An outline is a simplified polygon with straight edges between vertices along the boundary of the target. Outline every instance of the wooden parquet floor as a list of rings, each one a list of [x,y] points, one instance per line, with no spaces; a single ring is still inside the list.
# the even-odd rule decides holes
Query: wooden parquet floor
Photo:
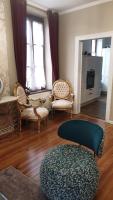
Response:
[[[91,116],[105,120],[103,119],[105,119],[106,111],[106,103],[104,102],[98,101],[94,101],[96,102],[93,102],[81,108],[81,113]]]
[[[25,174],[30,177],[32,177],[38,181],[39,181],[39,177],[40,165],[43,158],[47,150],[52,147],[59,144],[70,143],[72,143],[58,137],[57,132],[58,127],[60,123],[68,119],[66,114],[65,113],[63,114],[59,114],[55,115],[54,120],[49,120],[47,128],[42,128],[44,129],[40,132],[42,133],[37,133],[37,131],[33,132],[32,127],[29,127],[21,132],[21,134],[14,133],[7,136],[3,138],[0,138],[0,170],[6,168],[11,165],[18,169]],[[80,115],[76,115],[72,118],[79,119],[83,119],[91,121],[98,124],[104,128],[106,134],[105,138],[105,142],[104,153],[102,157],[103,158],[97,159],[97,161],[100,171],[101,176],[100,177],[100,182],[98,191],[95,200],[113,200],[113,125],[105,123],[104,121],[81,114]]]

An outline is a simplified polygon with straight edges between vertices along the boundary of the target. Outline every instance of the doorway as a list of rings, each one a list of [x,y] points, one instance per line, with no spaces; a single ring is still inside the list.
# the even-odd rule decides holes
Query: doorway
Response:
[[[75,61],[74,74],[74,89],[75,97],[76,101],[74,107],[75,113],[77,114],[81,112],[81,98],[82,74],[82,61],[83,45],[83,41],[88,40],[94,40],[106,38],[110,38],[111,43],[110,53],[110,63],[108,69],[108,83],[109,87],[107,89],[107,100],[105,97],[106,104],[105,113],[105,117],[104,117],[107,122],[111,121],[110,120],[110,116],[111,98],[112,89],[113,71],[112,67],[113,63],[113,32],[107,32],[103,33],[95,34],[91,35],[79,36],[75,38],[75,50],[76,54],[75,57],[76,57]],[[89,69],[86,76],[87,78],[87,89],[91,89],[88,87],[94,87],[89,84],[92,84],[93,86],[94,82],[93,80],[95,76],[95,73],[92,68],[91,73]],[[104,102],[104,98],[99,100],[102,102]],[[91,56],[89,51],[89,55],[86,55],[91,57]],[[87,54],[87,52],[84,52],[84,54]],[[95,111],[97,109],[97,105],[96,107]]]
[[[112,37],[105,38],[100,38],[91,40],[86,40],[82,41],[83,45],[82,56],[82,71],[81,90],[81,113],[91,116],[96,117],[101,119],[105,119],[106,111],[107,92],[108,86],[108,78],[110,59],[111,38]]]

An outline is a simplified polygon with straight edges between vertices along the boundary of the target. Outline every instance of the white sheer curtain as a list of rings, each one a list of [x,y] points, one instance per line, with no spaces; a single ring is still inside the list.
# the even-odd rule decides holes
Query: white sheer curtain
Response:
[[[102,73],[102,82],[101,80],[102,84],[102,91],[106,91],[107,93],[108,85],[108,75],[109,71],[110,57],[110,48],[103,48],[102,53],[103,60]]]
[[[110,48],[104,48],[102,47],[103,43],[103,39],[98,39],[97,42],[97,49],[96,54],[97,56],[101,56],[103,57],[102,70],[102,81],[101,79],[102,87],[102,91],[106,91],[107,93],[108,83],[108,75],[109,71],[110,57]]]
[[[103,39],[97,39],[97,43],[96,56],[102,56],[102,49],[103,51],[102,47]]]
[[[27,75],[26,80],[27,78],[27,82],[26,86],[32,90],[39,90],[46,87],[45,75],[44,68],[44,39],[43,28],[43,24],[39,22],[39,23],[36,21],[30,21],[28,18],[27,23]]]

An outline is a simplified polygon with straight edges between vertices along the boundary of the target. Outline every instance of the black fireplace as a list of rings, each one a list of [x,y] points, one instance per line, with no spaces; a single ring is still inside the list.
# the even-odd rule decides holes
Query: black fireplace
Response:
[[[91,69],[92,70],[87,71],[86,86],[86,89],[89,89],[94,88],[95,76],[95,70]]]

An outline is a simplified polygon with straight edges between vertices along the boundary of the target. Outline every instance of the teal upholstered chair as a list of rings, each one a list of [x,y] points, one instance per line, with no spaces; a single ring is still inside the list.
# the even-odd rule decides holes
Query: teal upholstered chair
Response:
[[[96,156],[101,156],[103,148],[104,134],[103,129],[98,125],[88,121],[82,120],[70,120],[61,124],[58,130],[58,135],[63,138],[80,144],[81,145],[85,146],[92,150],[93,150],[94,154],[98,155]]]
[[[40,173],[40,178],[41,186],[42,190],[49,200],[93,200],[96,194],[99,182],[99,171],[93,153],[89,149],[82,147],[85,146],[89,148],[98,156],[102,155],[102,150],[104,134],[103,129],[99,126],[90,122],[82,120],[71,120],[65,122],[61,124],[58,130],[58,135],[63,138],[81,144],[79,145],[71,144],[59,145],[49,150],[41,164]]]

